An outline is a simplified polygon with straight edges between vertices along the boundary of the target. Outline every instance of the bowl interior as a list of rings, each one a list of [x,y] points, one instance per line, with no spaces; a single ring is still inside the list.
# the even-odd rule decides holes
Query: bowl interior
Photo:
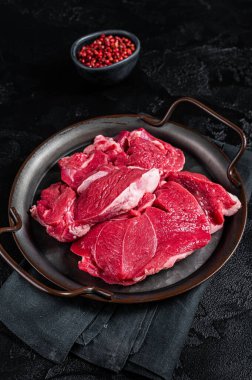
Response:
[[[114,136],[124,129],[132,130],[141,127],[146,128],[150,133],[183,149],[187,155],[187,169],[200,172],[207,175],[223,185],[229,191],[242,197],[243,192],[235,191],[226,177],[227,160],[213,145],[204,138],[194,132],[170,123],[161,128],[149,127],[137,117],[128,115],[92,119],[62,131],[48,140],[32,154],[24,164],[17,176],[11,193],[9,206],[15,207],[21,216],[23,223],[23,228],[15,233],[15,239],[27,260],[41,273],[47,278],[63,288],[70,289],[77,288],[81,285],[97,286],[114,292],[116,298],[114,302],[144,302],[156,299],[160,299],[183,292],[203,281],[220,268],[231,255],[240,240],[246,220],[246,203],[240,198],[244,207],[236,214],[226,221],[224,229],[214,234],[208,246],[194,253],[184,260],[176,264],[173,269],[163,271],[135,285],[126,287],[108,284],[83,272],[78,270],[77,263],[79,258],[70,252],[70,245],[58,242],[45,233],[45,229],[32,219],[29,214],[29,209],[38,197],[41,189],[58,180],[60,175],[56,162],[59,158],[75,151],[80,151],[98,134]]]
[[[71,48],[71,55],[73,60],[77,65],[85,70],[89,70],[93,71],[97,70],[100,71],[104,70],[109,70],[112,68],[117,67],[121,65],[125,65],[135,58],[139,55],[141,45],[139,40],[134,34],[127,31],[122,30],[118,30],[112,29],[114,30],[109,30],[99,31],[82,37],[76,40],[73,44]],[[109,35],[116,35],[122,37],[126,37],[130,39],[134,43],[136,48],[134,52],[128,57],[119,62],[111,64],[111,65],[99,68],[91,68],[82,64],[78,59],[77,55],[83,46],[90,44],[102,34]]]
[[[153,276],[147,277],[144,281],[132,286],[125,287],[118,285],[108,285],[101,279],[93,277],[87,273],[79,270],[78,267],[79,256],[77,256],[70,251],[70,244],[64,243],[60,243],[48,235],[43,227],[31,218],[30,221],[30,231],[32,239],[36,245],[36,249],[43,253],[46,260],[60,272],[83,285],[88,284],[94,286],[98,286],[104,289],[123,292],[124,293],[139,292],[143,292],[160,289],[165,286],[170,286],[187,277],[202,266],[209,258],[217,246],[222,236],[222,230],[215,233],[212,237],[208,245],[196,251],[185,259],[178,263],[172,268],[168,270],[164,270]],[[34,205],[39,198],[41,190],[60,180],[60,171],[56,163],[46,174],[38,185],[32,201]],[[195,158],[192,154],[185,152],[186,160],[185,170],[201,173],[211,177],[209,173],[202,163]],[[71,154],[84,149],[84,145],[76,150],[70,151]]]

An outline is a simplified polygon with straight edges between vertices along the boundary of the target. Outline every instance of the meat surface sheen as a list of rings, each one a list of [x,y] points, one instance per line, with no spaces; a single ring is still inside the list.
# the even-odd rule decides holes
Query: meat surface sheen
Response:
[[[101,166],[98,171],[95,171],[90,174],[87,178],[83,180],[79,187],[77,189],[77,193],[81,193],[88,188],[90,184],[100,178],[104,177],[110,172],[114,170],[114,166],[110,166],[106,165],[108,166]]]
[[[57,182],[41,192],[41,197],[30,210],[32,217],[45,227],[48,234],[62,242],[74,242],[71,247],[72,252],[82,257],[78,265],[80,269],[111,284],[131,285],[163,269],[171,268],[174,264],[208,243],[212,234],[223,226],[225,216],[234,215],[242,205],[235,195],[229,193],[222,187],[200,174],[181,171],[185,161],[183,151],[153,136],[142,128],[133,131],[123,131],[114,138],[98,135],[93,143],[80,152],[59,160],[62,182]]]
[[[168,176],[168,180],[174,181],[180,184],[193,194],[201,206],[205,213],[210,223],[211,229],[211,234],[222,228],[224,221],[224,216],[230,216],[236,213],[240,208],[241,204],[238,198],[234,195],[227,192],[222,186],[211,181],[208,178],[201,174],[184,171],[179,173],[172,173]],[[161,188],[164,188],[168,185],[166,184]]]
[[[103,152],[99,151],[95,151],[88,156],[87,154],[83,153],[76,153],[68,157],[65,157],[59,160],[58,164],[59,164],[61,171],[61,177],[62,181],[69,185],[72,188],[76,190],[81,184],[89,175],[95,171],[98,171],[100,167],[108,164],[108,158]]]
[[[126,152],[128,157],[126,165],[129,166],[138,166],[146,169],[157,168],[160,170],[161,177],[165,178],[170,171],[177,171],[182,170],[185,162],[184,154],[180,149],[176,148],[164,141],[157,139],[142,128],[131,132],[125,131],[121,132],[116,139],[117,143],[121,145],[122,149]]]
[[[81,224],[86,223],[95,223],[103,221],[127,211],[137,206],[139,202],[146,192],[153,192],[158,185],[160,178],[159,172],[157,169],[145,170],[141,169],[122,167],[122,168],[113,170],[104,177],[98,179],[89,185],[88,188],[81,193],[77,201],[75,216],[75,221]]]
[[[188,191],[178,184],[171,182],[167,189],[159,191],[154,205],[163,208],[148,207],[143,214],[129,219],[110,220],[94,227],[82,238],[71,246],[71,251],[83,257],[79,264],[79,268],[110,283],[115,283],[123,285],[130,285],[142,280],[147,276],[158,272],[163,269],[172,267],[177,261],[187,256],[195,250],[207,244],[210,239],[209,224],[203,211],[196,200]]]
[[[158,244],[156,255],[153,259],[145,268],[144,276],[151,274],[156,273],[162,269],[166,269],[171,267],[178,261],[186,257],[194,251],[204,246],[209,242],[211,237],[210,232],[210,225],[206,217],[204,212],[196,200],[191,193],[177,183],[171,181],[167,184],[165,189],[156,191],[157,198],[153,205],[158,208],[151,207],[146,210],[146,214],[151,220],[157,234]],[[137,277],[142,276],[139,273]]]
[[[115,160],[117,160],[117,165],[120,164],[120,166],[125,164],[126,162],[127,157],[124,151],[120,145],[120,144],[116,142],[113,138],[109,137],[106,137],[102,135],[97,135],[94,140],[94,143],[86,147],[83,152],[86,154],[90,155],[90,154],[95,152],[96,151],[100,151],[105,153],[107,157],[109,162],[114,163]]]
[[[84,235],[89,230],[89,226],[80,226],[76,227],[74,219],[74,210],[76,202],[76,194],[71,188],[64,184],[57,182],[41,192],[41,196],[36,205],[32,206],[30,211],[32,216],[42,225],[46,227],[47,233],[58,240],[64,242],[69,242]]]
[[[157,244],[156,235],[150,221],[144,214],[139,217],[130,219],[120,219],[101,223],[97,225],[83,238],[79,240],[71,246],[71,251],[83,257],[79,264],[79,268],[94,276],[99,277],[108,283],[115,283],[125,285],[129,285],[134,283],[133,279],[136,272],[140,271],[149,261],[155,255]]]
[[[131,132],[125,131],[121,132],[117,138],[106,137],[102,135],[95,136],[94,143],[86,147],[83,152],[79,152],[67,157],[60,159],[58,163],[61,170],[61,179],[72,188],[81,192],[86,188],[87,182],[82,186],[82,184],[88,177],[93,176],[97,171],[101,172],[103,166],[121,167],[125,166],[136,167],[147,169],[158,168],[163,179],[171,171],[182,170],[185,159],[182,151],[163,141],[156,138],[143,129],[139,129]]]
[[[129,215],[132,216],[137,216],[144,212],[144,210],[145,210],[153,204],[156,198],[156,195],[152,193],[146,193],[140,201],[137,206],[137,207],[129,211]]]

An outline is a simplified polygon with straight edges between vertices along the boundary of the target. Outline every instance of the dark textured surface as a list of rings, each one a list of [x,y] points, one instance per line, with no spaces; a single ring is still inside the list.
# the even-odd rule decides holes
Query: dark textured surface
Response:
[[[171,2],[164,0],[157,2],[145,0],[103,1],[34,1],[2,0],[0,10],[0,165],[1,225],[6,224],[7,200],[11,184],[18,168],[30,151],[48,136],[73,122],[96,115],[130,112],[145,112],[161,116],[169,103],[179,96],[190,95],[208,103],[227,117],[241,125],[249,138],[249,145],[252,146],[252,31],[251,27],[252,5],[250,1],[212,1],[202,0],[191,2],[183,0]],[[252,221],[250,219],[240,250],[214,278],[204,295],[174,375],[175,380],[206,380],[252,379],[252,302],[251,283],[252,279],[251,240]],[[105,28],[120,28],[132,31],[142,40],[142,52],[139,64],[131,77],[121,84],[109,88],[93,87],[81,81],[75,72],[69,57],[69,47],[74,40],[83,34]],[[5,380],[56,379],[124,379],[137,377],[130,375],[115,375],[92,366],[71,355],[62,365],[55,365],[35,354],[1,325],[0,330],[0,378]],[[207,132],[210,136],[236,144],[235,136],[217,123],[188,108],[177,113],[178,119]],[[5,280],[11,271],[1,259],[0,266],[0,284]],[[8,249],[16,250],[9,241]]]

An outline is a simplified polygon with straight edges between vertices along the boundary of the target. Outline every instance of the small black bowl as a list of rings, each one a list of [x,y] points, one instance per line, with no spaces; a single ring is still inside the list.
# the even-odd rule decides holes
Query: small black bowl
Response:
[[[111,84],[121,81],[127,77],[131,72],[135,66],[139,58],[140,50],[140,42],[138,38],[133,34],[129,32],[121,30],[106,30],[90,34],[80,38],[74,42],[71,48],[71,57],[74,63],[79,74],[85,79],[90,81],[94,83]],[[83,46],[91,43],[101,35],[101,34],[123,36],[129,38],[135,45],[136,49],[132,55],[121,61],[105,67],[99,68],[91,68],[84,65],[77,59],[77,55],[80,50]]]

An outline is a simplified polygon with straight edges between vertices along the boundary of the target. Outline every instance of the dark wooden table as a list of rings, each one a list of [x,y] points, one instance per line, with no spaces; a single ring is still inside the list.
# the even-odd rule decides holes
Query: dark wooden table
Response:
[[[193,96],[209,104],[227,117],[239,124],[247,134],[250,148],[252,143],[252,5],[250,0],[238,1],[201,0],[190,2],[185,0],[169,1],[134,0],[50,1],[1,0],[0,5],[0,165],[1,226],[7,223],[7,199],[14,176],[18,168],[33,148],[53,133],[76,121],[98,115],[121,113],[144,112],[161,116],[172,101],[181,96]],[[239,254],[234,255],[222,271],[217,274],[204,295],[174,374],[174,380],[247,380],[252,379],[252,298],[251,293],[252,273],[251,224],[250,220]],[[123,83],[107,88],[91,86],[81,81],[75,72],[69,57],[69,49],[72,42],[80,36],[94,31],[118,27],[131,31],[138,35],[142,43],[141,59],[134,73]],[[135,378],[128,374],[116,375],[94,367],[71,355],[60,365],[55,365],[36,354],[8,331],[0,324],[0,380],[85,379],[118,379]],[[217,123],[188,108],[177,113],[177,119],[221,141],[226,141],[236,144],[235,136]],[[0,259],[0,285],[4,282],[12,270]],[[7,240],[8,247],[16,255],[14,246]]]

